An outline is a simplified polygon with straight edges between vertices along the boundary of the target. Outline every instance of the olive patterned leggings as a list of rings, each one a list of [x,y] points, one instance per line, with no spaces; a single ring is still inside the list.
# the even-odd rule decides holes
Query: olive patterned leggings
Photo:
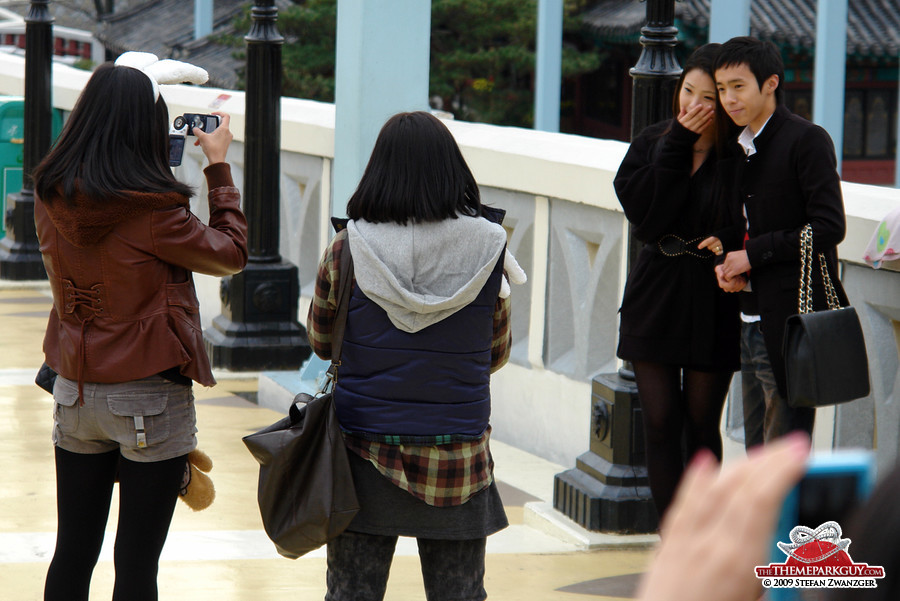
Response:
[[[346,531],[328,544],[327,553],[327,588],[326,601],[381,601],[384,597],[393,556],[398,537],[366,534]],[[482,601],[488,597],[483,586],[485,558],[486,538],[467,540],[441,540],[418,538],[417,541],[427,601]]]

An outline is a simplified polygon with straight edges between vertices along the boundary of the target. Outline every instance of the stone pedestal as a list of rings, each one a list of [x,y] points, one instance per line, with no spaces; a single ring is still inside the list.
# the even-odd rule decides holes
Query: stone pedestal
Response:
[[[554,507],[588,530],[629,534],[656,532],[658,519],[650,491],[645,463],[644,439],[640,405],[635,385],[616,374],[605,374],[594,378],[592,384],[592,418],[589,450],[577,458],[575,468],[556,475],[554,483]]]
[[[273,0],[258,0],[251,10],[251,31],[245,38],[247,45],[247,79],[245,145],[244,209],[248,224],[247,242],[249,261],[242,273],[223,278],[221,286],[222,314],[213,319],[212,326],[203,333],[212,366],[241,371],[298,369],[311,352],[305,330],[297,321],[299,298],[298,267],[283,260],[279,252],[280,204],[280,183],[282,58],[281,51],[284,40],[276,28],[278,10]]]
[[[5,238],[0,239],[0,280],[43,280],[47,278],[39,246],[39,242],[35,231],[34,214],[34,199],[32,190],[25,188],[22,192],[8,196],[8,213],[4,216],[7,233]]]
[[[238,371],[297,369],[311,353],[305,331],[296,320],[299,298],[297,266],[289,263],[265,264],[250,263],[241,273],[221,279],[222,314],[213,319],[212,326],[203,333],[212,366]]]

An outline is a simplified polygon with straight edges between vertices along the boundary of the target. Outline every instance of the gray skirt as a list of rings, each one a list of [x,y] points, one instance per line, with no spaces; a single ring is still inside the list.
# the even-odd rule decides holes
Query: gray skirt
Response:
[[[449,507],[435,507],[427,504],[394,484],[380,473],[371,463],[352,452],[347,452],[361,509],[348,528],[349,531],[386,536],[403,536],[445,540],[465,540],[483,538],[508,526],[508,521],[495,482],[460,505]]]

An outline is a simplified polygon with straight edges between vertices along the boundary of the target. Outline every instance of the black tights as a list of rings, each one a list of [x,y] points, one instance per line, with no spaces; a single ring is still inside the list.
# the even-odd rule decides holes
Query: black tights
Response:
[[[704,372],[651,362],[635,361],[633,365],[642,411],[648,474],[654,503],[661,519],[671,503],[684,470],[685,459],[681,443],[684,438],[687,460],[702,448],[708,448],[721,462],[722,452],[722,440],[720,430],[721,414],[732,376],[731,372]]]
[[[158,462],[142,463],[127,460],[117,451],[100,454],[82,454],[69,452],[56,447],[58,531],[55,553],[48,572],[44,595],[45,601],[87,601],[92,573],[100,553],[109,512],[113,487],[117,474],[120,484],[120,505],[114,555],[116,576],[113,601],[154,601],[158,598],[156,581],[159,557],[166,539],[185,468],[186,456]]]

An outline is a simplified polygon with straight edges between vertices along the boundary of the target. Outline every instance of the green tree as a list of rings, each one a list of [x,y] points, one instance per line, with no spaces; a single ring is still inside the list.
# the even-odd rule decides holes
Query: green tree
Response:
[[[537,0],[433,0],[430,69],[430,97],[440,99],[441,108],[463,120],[530,127],[533,122],[533,113]],[[279,13],[278,27],[286,42],[283,50],[283,95],[333,102],[336,19],[336,0],[306,0]],[[562,65],[563,78],[568,78],[597,69],[600,61],[599,53],[588,44],[580,44],[580,25],[576,16],[583,8],[585,0],[566,0]],[[249,10],[234,24],[237,32],[249,31]],[[242,35],[222,39],[236,47],[244,46]]]
[[[283,74],[282,95],[328,102],[334,102],[334,87],[336,36],[336,0],[305,0],[285,10],[279,11],[277,25],[279,32],[285,39],[282,54]],[[233,22],[235,33],[218,35],[216,41],[235,48],[235,56],[241,59],[246,57],[244,37],[251,27],[250,10],[252,3]],[[245,89],[246,83],[243,67],[238,74],[238,88]]]
[[[533,118],[537,1],[533,0],[434,0],[432,12],[431,63],[430,93],[443,99],[445,108],[461,119],[507,125],[532,126]],[[563,46],[562,77],[572,77],[599,68],[599,56],[594,49],[583,51],[571,42]],[[566,2],[566,18],[564,22],[564,37],[569,40],[577,39],[579,25],[574,15],[581,9],[581,2]]]
[[[286,40],[283,52],[284,78],[283,82],[285,95],[330,102],[334,102],[335,84],[336,17],[336,0],[308,0],[302,4],[293,7],[279,14],[278,26]]]

